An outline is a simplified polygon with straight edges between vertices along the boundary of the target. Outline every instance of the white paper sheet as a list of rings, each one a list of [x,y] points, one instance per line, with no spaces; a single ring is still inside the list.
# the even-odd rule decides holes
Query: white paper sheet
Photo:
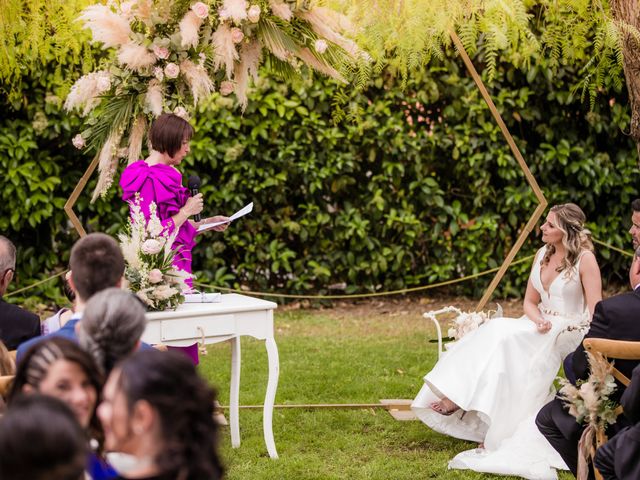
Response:
[[[246,206],[239,210],[229,217],[229,220],[225,221],[207,223],[200,226],[196,231],[201,232],[222,224],[229,223],[251,212],[253,208],[253,201],[246,205]]]

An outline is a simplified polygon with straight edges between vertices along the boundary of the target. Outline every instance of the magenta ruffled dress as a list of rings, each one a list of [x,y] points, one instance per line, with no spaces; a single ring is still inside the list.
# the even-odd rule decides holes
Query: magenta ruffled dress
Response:
[[[182,174],[171,166],[160,164],[149,166],[143,159],[131,164],[123,171],[120,181],[120,185],[123,191],[122,199],[127,202],[134,202],[136,193],[140,194],[140,205],[145,218],[149,219],[149,206],[151,202],[155,202],[158,216],[169,235],[174,232],[175,226],[171,217],[177,214],[185,204],[190,195],[188,189],[182,185]],[[173,246],[176,251],[173,264],[177,268],[192,274],[192,249],[195,245],[196,228],[187,220],[180,227]],[[188,279],[186,283],[192,288],[192,280]]]
[[[178,213],[185,204],[190,195],[188,189],[182,185],[182,174],[171,166],[160,164],[150,166],[142,159],[127,166],[121,175],[120,184],[123,191],[122,199],[127,202],[134,202],[136,193],[140,194],[140,205],[145,218],[150,219],[149,206],[151,202],[155,202],[157,207],[157,214],[169,235],[174,232],[175,226],[171,217]],[[192,249],[195,245],[196,229],[187,220],[180,227],[173,246],[176,251],[173,264],[177,268],[192,274]],[[187,347],[170,347],[181,351],[191,358],[194,364],[198,365],[198,348],[195,344]],[[189,287],[193,286],[192,280],[187,278],[186,282]]]

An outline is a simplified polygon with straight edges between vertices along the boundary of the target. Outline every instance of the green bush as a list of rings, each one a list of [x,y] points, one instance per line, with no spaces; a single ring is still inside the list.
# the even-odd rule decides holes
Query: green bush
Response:
[[[195,115],[196,135],[182,173],[202,176],[208,214],[229,214],[250,201],[255,201],[254,213],[231,225],[226,233],[207,233],[195,251],[194,264],[200,280],[220,285],[292,293],[344,293],[383,291],[428,284],[498,267],[535,207],[535,199],[469,74],[453,54],[448,61],[432,65],[411,80],[404,90],[391,78],[379,77],[363,92],[339,91],[347,100],[346,108],[358,111],[357,121],[332,124],[332,113],[338,87],[323,79],[299,81],[288,87],[276,79],[263,80],[254,88],[247,111],[242,115],[228,98],[216,96]],[[581,77],[578,71],[565,66],[552,72],[542,60],[526,72],[502,64],[489,91],[550,203],[575,202],[585,209],[594,238],[630,249],[627,229],[631,200],[638,195],[636,176],[638,159],[634,144],[624,133],[630,123],[625,91],[604,91],[593,109],[570,93]],[[31,81],[24,100],[0,122],[0,165],[5,174],[0,217],[0,228],[20,246],[19,277],[21,287],[65,267],[75,235],[61,207],[91,159],[71,146],[70,140],[79,129],[79,119],[63,112],[54,95],[60,80],[45,70]],[[75,208],[87,228],[116,234],[128,216],[116,188],[92,205],[88,202],[95,177]],[[598,247],[598,255],[606,280],[625,283],[628,259]],[[501,295],[522,295],[530,265],[515,265],[499,286]],[[456,292],[478,295],[485,290],[491,275],[456,287]],[[44,298],[55,298],[59,289],[55,283],[29,293]],[[519,257],[532,254],[541,243],[532,234]]]

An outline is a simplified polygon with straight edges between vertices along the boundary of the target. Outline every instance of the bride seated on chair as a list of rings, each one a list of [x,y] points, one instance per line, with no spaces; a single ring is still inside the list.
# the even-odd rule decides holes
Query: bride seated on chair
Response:
[[[535,256],[524,300],[524,316],[517,318],[494,318],[454,343],[424,378],[425,384],[411,406],[417,416],[432,429],[451,436],[481,443],[481,448],[459,454],[450,463],[449,467],[503,474],[520,475],[526,478],[556,478],[555,468],[566,468],[555,451],[538,432],[534,422],[535,414],[552,396],[552,385],[564,356],[577,347],[584,333],[577,327],[589,321],[595,305],[601,298],[601,279],[589,232],[584,226],[585,215],[577,205],[569,203],[552,207],[541,229],[544,245]]]

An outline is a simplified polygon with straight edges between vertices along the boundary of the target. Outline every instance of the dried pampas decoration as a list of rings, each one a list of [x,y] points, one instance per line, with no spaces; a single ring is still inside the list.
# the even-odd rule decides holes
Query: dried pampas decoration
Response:
[[[197,46],[199,38],[198,31],[203,22],[203,19],[199,18],[194,12],[190,10],[185,15],[179,24],[179,29],[181,37],[181,43],[182,47],[187,47],[189,46],[194,48]]]
[[[247,10],[248,6],[246,0],[225,0],[222,7],[225,15],[229,18],[231,18],[234,22],[239,23],[247,18]]]
[[[193,98],[195,107],[200,99],[208,97],[214,90],[214,85],[203,67],[195,64],[189,60],[184,60],[180,65],[180,70],[185,77],[185,79],[191,90]]]
[[[156,61],[155,56],[145,47],[139,44],[132,42],[130,42],[123,45],[118,53],[118,61],[132,70],[137,71],[152,66]]]
[[[98,166],[99,176],[98,181],[91,200],[92,204],[100,196],[107,192],[113,182],[113,178],[117,169],[118,159],[116,155],[116,151],[121,139],[121,133],[117,132],[112,132],[103,146],[99,154],[99,161]]]
[[[126,19],[115,13],[107,6],[101,5],[94,5],[84,9],[82,13],[78,18],[84,22],[85,28],[91,29],[93,37],[93,41],[102,42],[102,48],[105,49],[122,45],[129,42],[131,31],[128,21]]]
[[[140,159],[144,135],[147,127],[147,121],[145,115],[140,115],[134,120],[129,138],[128,165]]]
[[[149,86],[145,98],[145,105],[152,113],[156,117],[162,114],[163,108],[163,90],[161,85],[158,80],[154,79],[149,82]]]
[[[342,21],[338,19],[337,14],[320,7],[315,7],[310,10],[301,12],[298,15],[303,19],[309,22],[314,32],[320,36],[334,43],[342,48],[354,58],[356,58],[362,54],[360,49],[355,42],[346,38],[334,30],[331,26],[339,30],[344,23],[347,22],[346,18]]]
[[[64,108],[68,111],[78,108],[84,107],[81,112],[81,116],[86,116],[89,112],[99,104],[100,100],[99,96],[111,87],[110,77],[108,71],[96,71],[83,76],[73,84],[70,92],[65,101]]]
[[[243,112],[244,112],[248,103],[247,91],[250,76],[256,81],[258,76],[258,69],[261,57],[262,46],[258,40],[253,41],[243,45],[240,55],[240,63],[236,66],[234,78],[236,82],[235,93]]]
[[[297,54],[299,58],[305,62],[309,66],[321,73],[331,77],[343,83],[347,83],[346,79],[335,69],[326,63],[320,60],[307,48],[302,48]]]
[[[292,19],[293,14],[288,4],[285,3],[280,0],[270,0],[270,6],[272,11],[274,15],[288,22]]]
[[[221,23],[212,36],[215,51],[214,58],[214,70],[218,70],[223,65],[225,67],[227,78],[231,80],[234,70],[234,62],[239,59],[239,56],[234,41],[233,43],[231,28],[225,23]]]

